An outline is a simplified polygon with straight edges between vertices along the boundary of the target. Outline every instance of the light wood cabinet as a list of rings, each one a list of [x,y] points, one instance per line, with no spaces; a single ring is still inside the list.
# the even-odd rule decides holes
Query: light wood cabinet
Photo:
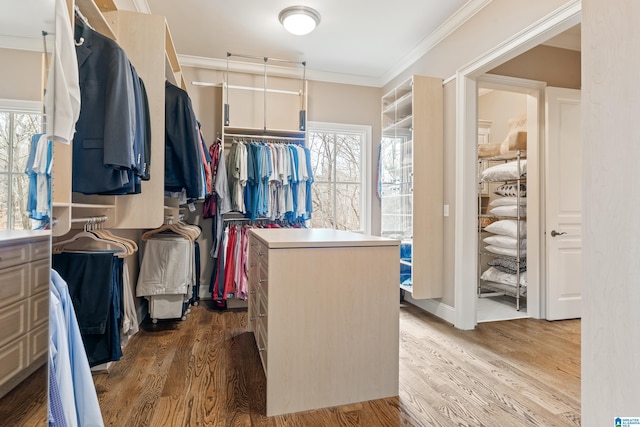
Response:
[[[411,246],[411,259],[403,259],[403,264],[411,268],[411,284],[402,285],[401,289],[412,293],[412,298],[421,299],[442,297],[444,292],[443,279],[444,177],[443,88],[441,79],[421,76],[413,76],[382,96],[381,185],[381,236],[402,239],[403,244]]]
[[[399,270],[399,241],[344,231],[321,229],[252,229],[250,233],[249,268],[249,329],[253,331],[267,381],[266,396],[266,415],[270,416],[394,396],[398,395],[399,341],[399,311],[397,281]]]
[[[0,236],[0,397],[2,397],[47,361],[48,343],[48,325],[50,253],[50,236],[48,232],[1,231]]]

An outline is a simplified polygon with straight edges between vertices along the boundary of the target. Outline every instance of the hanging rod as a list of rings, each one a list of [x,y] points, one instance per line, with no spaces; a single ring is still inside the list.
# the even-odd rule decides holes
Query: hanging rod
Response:
[[[247,90],[252,91],[263,92],[266,91],[262,88],[245,86],[231,85],[226,85],[223,83],[214,83],[208,82],[192,81],[191,83],[196,86],[213,87],[226,87],[229,89]],[[272,93],[287,94],[301,96],[303,91],[292,91],[277,89],[268,89],[267,87],[266,92]]]
[[[227,52],[227,58],[233,56],[251,59],[255,59],[264,61],[265,62],[271,61],[282,62],[287,63],[298,64],[302,65],[306,67],[306,61],[295,61],[283,59],[265,57],[255,56],[256,55],[237,54],[229,52]]]
[[[306,138],[304,136],[298,137],[275,136],[269,135],[265,135],[235,134],[224,134],[225,138],[236,138],[234,137],[253,139],[264,139],[281,140],[302,141]]]
[[[95,224],[102,223],[106,222],[108,219],[108,217],[103,215],[104,216],[86,217],[73,218],[69,221],[72,223],[87,223],[87,224],[91,223]]]

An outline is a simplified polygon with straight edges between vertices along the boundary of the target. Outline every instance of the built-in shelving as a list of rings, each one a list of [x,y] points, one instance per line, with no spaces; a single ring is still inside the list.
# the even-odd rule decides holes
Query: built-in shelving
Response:
[[[418,299],[441,297],[443,292],[443,130],[443,91],[441,79],[418,76],[413,76],[400,84],[382,97],[381,106],[382,145],[381,150],[381,236],[401,239],[403,245],[410,246],[411,259],[401,259],[401,283],[409,275],[412,280],[400,284],[400,289]],[[413,164],[421,166],[414,169]]]

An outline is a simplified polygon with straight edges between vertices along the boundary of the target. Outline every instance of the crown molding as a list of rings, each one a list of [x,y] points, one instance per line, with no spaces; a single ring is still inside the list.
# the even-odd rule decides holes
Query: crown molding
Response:
[[[467,21],[489,4],[493,0],[469,0],[464,6],[457,11],[433,32],[419,43],[416,47],[397,64],[384,74],[381,78],[381,85],[386,85],[401,73],[412,65]]]
[[[227,63],[229,67],[229,71],[253,74],[264,74],[264,64],[251,63],[247,62],[227,60],[179,54],[178,59],[181,66],[186,67],[192,67],[225,71],[227,70]],[[381,87],[381,81],[377,78],[347,74],[326,72],[312,69],[306,69],[306,78],[310,80],[353,85],[366,86]],[[269,75],[292,78],[302,78],[302,68],[287,67],[274,65],[268,65]]]

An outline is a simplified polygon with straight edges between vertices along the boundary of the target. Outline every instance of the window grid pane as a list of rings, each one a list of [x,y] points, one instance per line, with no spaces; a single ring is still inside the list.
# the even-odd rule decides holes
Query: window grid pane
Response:
[[[0,172],[5,172],[9,171],[9,152],[11,145],[11,136],[12,132],[11,127],[11,113],[7,112],[0,112]]]
[[[364,134],[359,132],[311,129],[309,133],[309,144],[314,174],[313,198],[314,202],[314,210],[311,222],[311,227],[330,227],[344,230],[363,231],[362,215],[365,208],[362,201],[363,175],[363,156]]]
[[[12,174],[11,182],[12,192],[11,208],[12,214],[12,229],[19,230],[29,230],[31,227],[29,216],[26,210],[29,182],[26,174]]]
[[[40,127],[40,115],[34,114],[14,114],[14,136],[12,158],[12,171],[18,173],[23,173],[25,170],[29,154],[31,138],[33,135],[39,133]]]

